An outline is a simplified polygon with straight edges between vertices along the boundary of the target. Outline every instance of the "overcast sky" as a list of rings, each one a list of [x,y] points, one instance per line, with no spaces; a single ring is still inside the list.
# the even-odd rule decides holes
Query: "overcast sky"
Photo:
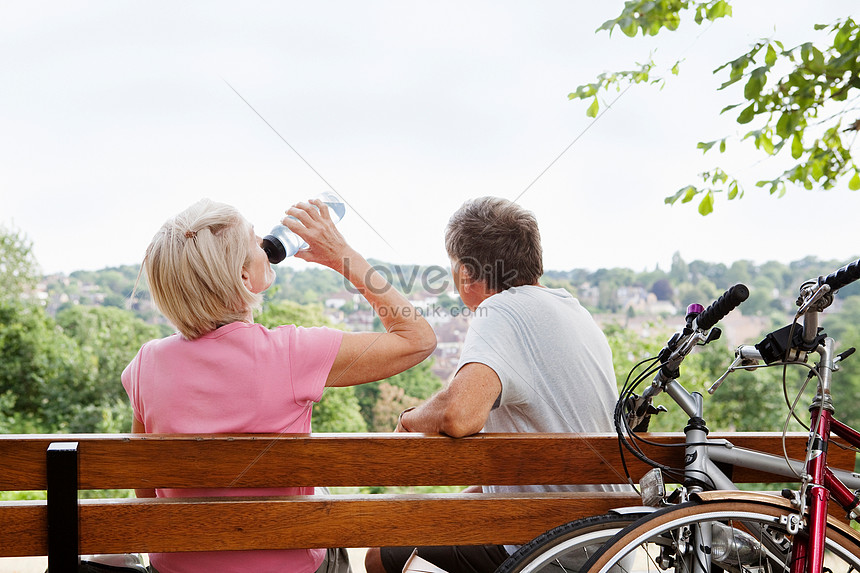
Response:
[[[538,215],[548,269],[627,267],[639,270],[667,267],[674,251],[687,260],[730,262],[737,259],[792,261],[808,255],[849,261],[860,253],[856,243],[860,195],[842,188],[817,194],[795,189],[778,201],[753,185],[756,180],[773,178],[783,167],[750,152],[702,157],[695,143],[738,133],[733,115],[719,117],[720,108],[738,101],[739,91],[715,92],[724,77],[710,72],[763,36],[776,36],[789,45],[812,37],[811,24],[850,14],[856,1],[736,0],[733,18],[653,40],[593,32],[622,9],[622,1],[465,1],[451,2],[0,2],[0,224],[25,232],[45,273],[139,263],[148,242],[163,221],[204,196],[236,205],[264,235],[289,205],[332,187],[351,205],[340,228],[365,256],[397,263],[447,264],[442,236],[447,219],[467,198],[493,194],[515,200]],[[666,68],[682,57],[681,76],[670,78],[663,89],[632,87],[595,123],[584,114],[588,103],[567,100],[567,94],[603,71],[628,68],[651,53]],[[702,219],[691,205],[664,206],[663,199],[713,165],[725,166],[748,182],[745,200],[718,203],[714,214]],[[303,157],[306,164],[224,82],[231,84]],[[529,186],[573,141],[577,141],[533,185]]]

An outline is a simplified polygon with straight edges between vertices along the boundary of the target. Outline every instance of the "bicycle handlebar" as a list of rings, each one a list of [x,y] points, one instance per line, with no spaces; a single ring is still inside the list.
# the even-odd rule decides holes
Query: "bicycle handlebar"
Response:
[[[748,298],[749,294],[748,288],[744,285],[739,283],[731,287],[727,290],[715,301],[697,316],[696,323],[697,328],[704,330],[708,330],[715,324]],[[853,279],[860,278],[860,261],[857,261],[858,267],[858,276]]]
[[[832,291],[837,290],[859,279],[860,279],[860,259],[846,265],[824,277],[819,277],[818,281],[818,285],[826,284],[830,286]]]

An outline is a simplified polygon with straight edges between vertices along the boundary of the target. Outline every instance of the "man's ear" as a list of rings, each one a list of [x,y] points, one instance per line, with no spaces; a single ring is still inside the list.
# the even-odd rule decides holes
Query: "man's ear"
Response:
[[[496,293],[495,291],[490,290],[485,280],[473,278],[469,273],[464,265],[460,265],[458,271],[460,274],[460,278],[461,284],[465,292],[478,296],[482,301]]]
[[[470,275],[465,265],[461,264],[457,266],[457,272],[459,277],[459,281],[465,290],[471,292],[474,288],[476,281]]]

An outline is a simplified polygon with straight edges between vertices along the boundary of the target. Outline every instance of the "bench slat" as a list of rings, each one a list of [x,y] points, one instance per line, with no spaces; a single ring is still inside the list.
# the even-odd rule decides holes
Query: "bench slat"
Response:
[[[604,513],[612,508],[640,504],[639,496],[624,493],[528,494],[448,494],[333,496],[299,496],[291,498],[209,498],[205,500],[83,500],[80,509],[81,552],[92,553],[252,549],[283,549],[309,547],[362,547],[388,545],[524,543],[552,527],[580,517]],[[0,556],[44,555],[47,551],[45,529],[45,505],[4,506],[0,512]]]
[[[522,544],[551,528],[571,520],[604,513],[613,508],[640,505],[639,496],[623,493],[580,493],[528,495],[448,494],[343,496],[300,496],[292,498],[212,498],[204,500],[84,500],[81,504],[81,552],[92,553],[248,549],[284,549],[305,547],[458,544]],[[16,557],[47,554],[46,505],[40,502],[0,502],[0,557]],[[831,502],[831,514],[843,519],[845,511]]]
[[[45,450],[52,441],[78,441],[80,445],[80,489],[118,489],[164,487],[215,487],[384,486],[469,485],[488,482],[500,485],[586,483],[619,483],[627,480],[617,468],[621,467],[615,434],[483,434],[461,439],[419,434],[353,434],[196,436],[104,435],[93,434],[58,436],[0,436],[0,490],[45,490]],[[737,446],[782,454],[781,436],[774,434],[711,434],[713,438],[725,437]],[[644,448],[656,461],[677,467],[683,466],[683,448]],[[829,463],[834,467],[854,470],[854,453],[834,447],[829,449]],[[739,482],[785,481],[785,479],[736,467],[734,479]],[[806,443],[806,434],[792,434],[788,440],[789,455],[801,457]],[[682,443],[684,434],[651,434],[648,439],[665,443]],[[635,480],[650,468],[627,455],[628,466]]]

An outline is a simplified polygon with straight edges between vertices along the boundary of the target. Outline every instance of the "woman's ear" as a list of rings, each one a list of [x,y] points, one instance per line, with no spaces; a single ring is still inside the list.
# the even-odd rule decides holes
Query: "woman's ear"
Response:
[[[248,290],[253,292],[250,274],[247,269],[243,265],[241,273],[241,278],[243,283]]]

